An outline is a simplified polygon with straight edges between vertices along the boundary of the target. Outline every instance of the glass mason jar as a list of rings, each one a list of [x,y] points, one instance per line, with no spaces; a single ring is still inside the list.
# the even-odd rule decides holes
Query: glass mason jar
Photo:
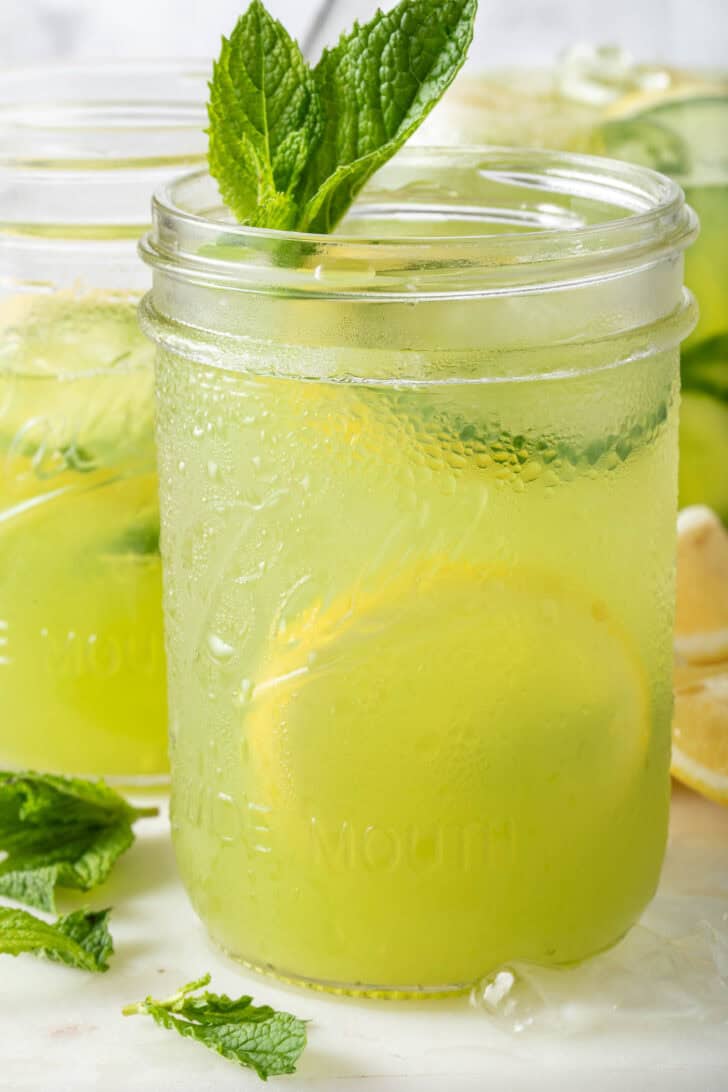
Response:
[[[251,966],[307,983],[366,992],[439,992],[463,986],[507,959],[557,964],[579,960],[617,941],[635,920],[655,890],[663,854],[668,814],[679,345],[694,321],[693,302],[683,286],[683,249],[695,235],[695,220],[676,184],[647,170],[548,151],[409,150],[395,157],[363,194],[336,236],[315,236],[248,228],[230,222],[206,173],[190,175],[161,191],[142,255],[154,267],[154,288],[142,305],[142,325],[157,342],[157,417],[171,734],[173,831],[180,872],[196,909],[219,945]]]
[[[154,187],[201,160],[204,150],[204,75],[179,65],[136,63],[9,73],[0,78],[0,653],[0,682],[3,710],[0,744],[1,765],[128,779],[156,778],[166,772],[166,711],[155,455],[153,437],[153,355],[136,322],[136,306],[150,276],[136,254],[136,240],[149,221],[149,197]]]

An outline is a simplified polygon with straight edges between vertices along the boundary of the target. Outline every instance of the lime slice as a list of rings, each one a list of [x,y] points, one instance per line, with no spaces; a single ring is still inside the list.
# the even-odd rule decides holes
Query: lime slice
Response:
[[[372,588],[357,588],[329,603],[313,603],[294,623],[275,636],[253,688],[245,724],[244,757],[250,769],[252,796],[283,815],[337,814],[345,793],[347,809],[364,813],[371,798],[390,800],[394,818],[403,787],[426,808],[428,799],[458,815],[465,801],[511,793],[533,805],[545,785],[557,781],[573,801],[593,797],[603,808],[618,800],[645,759],[650,726],[648,685],[639,655],[603,603],[580,594],[549,574],[432,559],[394,573]]]

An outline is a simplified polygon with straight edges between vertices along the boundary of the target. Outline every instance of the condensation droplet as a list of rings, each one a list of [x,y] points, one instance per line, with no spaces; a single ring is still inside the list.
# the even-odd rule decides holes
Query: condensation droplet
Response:
[[[216,634],[210,633],[207,638],[207,645],[208,651],[211,657],[215,662],[222,663],[227,662],[234,654],[235,648]]]
[[[252,681],[246,678],[242,680],[238,689],[234,694],[233,699],[235,705],[241,707],[248,703],[252,690]]]

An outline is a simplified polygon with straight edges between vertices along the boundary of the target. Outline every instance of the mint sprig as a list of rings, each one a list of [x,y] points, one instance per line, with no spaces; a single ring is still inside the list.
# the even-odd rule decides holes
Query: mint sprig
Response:
[[[0,851],[6,855],[0,863],[0,894],[46,911],[55,910],[55,888],[60,887],[87,891],[105,881],[116,859],[134,842],[132,825],[139,817],[155,815],[157,808],[134,808],[104,783],[31,772],[16,773],[0,771]]]
[[[53,923],[48,923],[24,910],[0,906],[0,953],[15,956],[24,953],[32,953],[80,969],[95,972],[102,972],[108,970],[108,957],[113,951],[113,943],[107,927],[110,910],[94,911],[79,910],[59,918]]]
[[[270,1076],[294,1073],[296,1063],[306,1044],[306,1027],[304,1022],[291,1014],[277,1011],[268,1006],[254,1006],[250,995],[234,999],[206,991],[196,993],[210,982],[209,973],[184,986],[165,1001],[147,997],[144,1001],[124,1006],[123,1015],[149,1014],[159,1026],[177,1031],[180,1035],[193,1039],[242,1066],[253,1069],[264,1081]]]
[[[342,217],[363,185],[413,134],[453,80],[464,61],[472,36],[478,0],[403,0],[389,13],[378,12],[368,24],[355,26],[333,49],[325,50],[316,67],[309,68],[299,48],[281,24],[271,17],[260,0],[253,0],[224,44],[210,84],[208,162],[224,200],[240,221],[253,226],[328,233]]]

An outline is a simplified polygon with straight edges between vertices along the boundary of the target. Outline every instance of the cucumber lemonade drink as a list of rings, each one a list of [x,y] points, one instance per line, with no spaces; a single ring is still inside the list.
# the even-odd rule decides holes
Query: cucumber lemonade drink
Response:
[[[409,152],[401,152],[369,185],[335,235],[306,235],[232,225],[206,176],[189,176],[158,197],[155,229],[143,247],[156,279],[143,311],[145,327],[158,342],[158,432],[173,765],[173,828],[179,867],[196,909],[219,945],[249,964],[306,982],[362,991],[436,992],[461,987],[505,960],[570,963],[614,943],[633,923],[655,889],[664,847],[669,793],[673,570],[677,476],[678,344],[694,321],[678,255],[695,230],[677,187],[649,172],[551,153]]]
[[[165,669],[162,628],[159,524],[153,422],[153,351],[139,329],[136,310],[149,277],[136,252],[137,238],[148,222],[153,187],[198,163],[204,150],[204,77],[178,63],[121,63],[7,72],[0,79],[0,557],[0,689],[4,708],[0,730],[0,764],[6,768],[109,777],[131,783],[165,780],[168,774]]]

